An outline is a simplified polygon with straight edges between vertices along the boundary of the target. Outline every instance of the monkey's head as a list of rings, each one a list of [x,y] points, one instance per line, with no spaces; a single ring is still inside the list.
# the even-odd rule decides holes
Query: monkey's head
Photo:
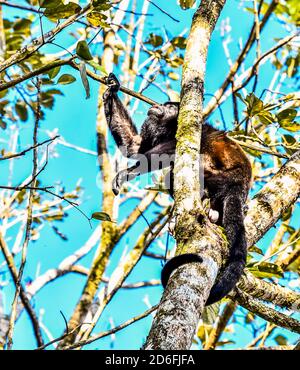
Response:
[[[177,102],[167,102],[161,105],[155,105],[150,108],[148,112],[148,116],[152,118],[156,118],[157,119],[162,120],[165,122],[172,120],[177,119],[179,108],[179,103]]]

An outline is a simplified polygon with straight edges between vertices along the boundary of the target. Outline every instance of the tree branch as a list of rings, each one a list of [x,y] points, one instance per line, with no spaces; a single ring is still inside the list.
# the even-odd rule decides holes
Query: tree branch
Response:
[[[56,135],[55,137],[48,139],[40,143],[38,143],[35,145],[30,146],[29,148],[25,149],[22,151],[18,153],[9,154],[5,155],[2,157],[0,157],[0,161],[14,158],[18,157],[23,156],[28,152],[32,150],[37,148],[38,147],[51,142],[59,138],[59,135]]]
[[[257,193],[248,205],[249,208],[244,223],[245,223],[248,248],[258,241],[278,220],[282,214],[284,212],[292,205],[293,205],[300,195],[300,150],[293,154],[290,158],[264,187],[261,191]]]
[[[232,295],[233,299],[239,304],[248,310],[264,319],[269,322],[273,323],[278,326],[300,334],[300,322],[284,314],[280,313],[273,309],[268,307],[257,301],[247,294],[238,289],[235,289]]]
[[[12,339],[15,321],[16,320],[18,299],[20,294],[21,288],[21,284],[27,256],[28,247],[30,239],[31,233],[32,221],[33,219],[32,214],[34,191],[34,189],[30,189],[29,193],[27,211],[27,219],[26,224],[25,237],[22,248],[22,252],[20,268],[18,272],[17,279],[15,283],[16,287],[15,293],[12,305],[12,308],[7,337],[7,345],[8,349],[11,349],[13,343]],[[35,113],[35,119],[33,131],[33,158],[32,179],[28,185],[36,186],[37,179],[38,173],[37,169],[38,163],[37,164],[38,159],[37,157],[38,149],[37,136],[40,117],[41,112],[40,109],[40,81],[37,81],[37,105]],[[40,330],[38,330],[37,335],[37,341],[39,345],[43,345],[43,339]]]
[[[237,306],[236,302],[230,301],[229,301],[224,308],[222,312],[218,317],[214,325],[214,327],[210,333],[208,338],[206,341],[203,349],[206,350],[210,350],[215,349],[215,348],[220,337],[225,329],[235,310]]]
[[[78,348],[86,345],[102,338],[113,334],[120,330],[125,328],[134,323],[146,317],[157,309],[158,305],[155,305],[143,313],[128,320],[122,324],[114,328],[104,332],[100,333],[85,340],[80,341],[72,345],[65,347],[64,346],[64,350],[68,350]]]
[[[0,65],[0,72],[2,72],[13,65],[19,63],[23,60],[27,58],[40,48],[42,46],[53,39],[54,37],[64,29],[73,23],[81,16],[85,14],[92,9],[92,3],[89,3],[77,13],[68,18],[62,23],[57,26],[47,33],[34,40],[35,41],[27,45],[18,51],[6,60]]]
[[[236,61],[232,65],[229,72],[220,88],[214,93],[214,98],[210,100],[205,108],[203,113],[206,118],[215,110],[219,103],[224,93],[228,87],[232,82],[233,77],[239,69],[250,50],[256,40],[255,36],[256,32],[256,26],[254,22],[248,38],[244,47],[240,53]],[[273,12],[280,0],[272,0],[260,24],[260,32],[262,31]]]
[[[300,294],[293,291],[287,288],[281,287],[280,285],[271,283],[257,278],[249,272],[245,271],[245,274],[241,278],[237,286],[239,288],[255,298],[265,301],[270,302],[277,306],[291,309],[295,309],[300,308]]]
[[[20,297],[23,304],[27,312],[32,324],[36,339],[37,339],[37,344],[40,345],[42,344],[41,340],[36,338],[41,338],[41,333],[39,325],[39,322],[36,314],[30,303],[30,302],[22,285],[20,285]],[[0,234],[0,250],[1,248],[3,254],[9,270],[15,284],[15,286],[18,280],[18,272],[14,263],[14,259],[9,250],[1,233]]]

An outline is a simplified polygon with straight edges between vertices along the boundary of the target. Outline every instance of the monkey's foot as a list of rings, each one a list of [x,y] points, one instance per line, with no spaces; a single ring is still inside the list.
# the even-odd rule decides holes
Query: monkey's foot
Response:
[[[113,180],[112,185],[112,190],[115,195],[118,195],[123,184],[131,179],[130,177],[130,173],[128,169],[125,169],[121,171],[117,173],[117,174]]]
[[[218,221],[219,217],[219,212],[215,210],[211,209],[209,209],[208,216],[209,220],[213,223],[216,223]]]
[[[113,180],[112,185],[112,190],[115,196],[117,196],[119,193],[121,185],[120,186],[119,179],[119,174],[117,174]]]

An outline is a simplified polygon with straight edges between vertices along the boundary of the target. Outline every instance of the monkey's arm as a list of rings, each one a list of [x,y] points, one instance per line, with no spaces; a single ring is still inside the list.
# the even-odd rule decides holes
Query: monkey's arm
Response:
[[[138,160],[136,164],[119,172],[113,180],[112,189],[116,196],[119,192],[121,187],[125,182],[133,179],[137,176],[146,173],[160,169],[173,165],[174,160],[173,156],[175,153],[176,143],[176,139],[160,144],[143,154],[139,154]]]
[[[129,157],[135,154],[137,154],[140,146],[141,139],[134,124],[133,123],[128,112],[117,95],[120,85],[115,75],[111,73],[107,78],[108,88],[105,92],[103,96],[104,105],[104,109],[107,121],[112,134],[116,143],[120,149],[123,155]]]

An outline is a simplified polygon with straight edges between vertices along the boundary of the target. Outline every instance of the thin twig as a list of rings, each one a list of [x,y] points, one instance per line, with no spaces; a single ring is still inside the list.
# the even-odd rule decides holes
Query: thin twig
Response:
[[[141,314],[130,319],[116,327],[110,330],[100,333],[85,340],[80,341],[72,345],[64,347],[62,348],[65,350],[73,349],[84,346],[97,340],[115,333],[144,318],[146,317],[153,312],[158,308],[158,305],[155,305]]]
[[[28,152],[36,148],[45,144],[53,142],[55,140],[61,136],[57,135],[55,137],[48,139],[40,143],[36,144],[36,146],[33,145],[26,149],[18,153],[10,154],[8,154],[2,157],[0,157],[0,161],[14,158],[18,157],[23,156]]]
[[[119,11],[120,11],[131,14],[138,16],[152,16],[155,14],[151,13],[135,12],[136,11],[122,9],[113,5],[112,4],[112,8],[117,9]]]
[[[47,65],[21,76],[13,80],[0,84],[0,92],[14,86],[22,82],[44,73],[56,67],[64,65],[70,65],[77,70],[79,70],[79,66],[72,60],[76,57],[75,56],[65,60],[58,60],[51,62]],[[155,101],[139,93],[122,86],[121,85],[120,91],[124,93],[134,97],[151,105],[155,105],[160,104]],[[93,79],[103,84],[107,85],[105,78],[98,75],[87,69],[87,75]]]
[[[172,16],[167,12],[157,5],[151,0],[146,0],[150,3],[164,14],[171,18],[174,21],[178,23],[180,22],[180,21]]]
[[[211,100],[207,105],[204,110],[204,116],[208,117],[216,108],[218,103],[221,99],[223,97],[224,93],[242,64],[251,49],[253,44],[255,41],[255,22],[252,27],[248,38],[246,42],[244,47],[230,69],[230,70],[223,83],[220,88],[214,93],[215,101]],[[280,0],[273,0],[268,7],[260,24],[260,32],[262,31],[273,12]]]
[[[255,29],[256,49],[256,55],[257,61],[260,57],[260,30],[259,11],[257,5],[257,0],[253,0],[253,6],[255,22]],[[254,74],[255,76],[255,80],[253,86],[252,92],[254,93],[255,92],[258,81],[259,65],[259,63],[255,68]]]
[[[73,23],[81,16],[91,11],[92,7],[92,3],[89,3],[77,13],[71,16],[48,32],[42,36],[36,39],[30,44],[26,45],[20,50],[19,50],[6,60],[0,65],[0,72],[1,72],[14,65],[28,58],[43,46],[54,39],[54,37],[58,34],[64,29]]]
[[[20,296],[22,303],[24,306],[28,314],[34,330],[35,336],[37,338],[41,335],[40,330],[38,319],[36,314],[30,303],[29,299],[21,283],[20,288]],[[0,233],[0,249],[1,249],[8,267],[11,275],[15,284],[16,285],[18,278],[18,272],[14,263],[13,257],[8,248],[2,235]],[[39,345],[38,341],[36,345]]]
[[[287,159],[290,157],[288,155],[282,154],[278,152],[275,152],[269,149],[260,147],[258,146],[247,143],[244,142],[236,139],[232,136],[230,136],[230,139],[236,142],[241,146],[252,150],[260,151],[260,152],[276,156],[277,157]]]
[[[71,201],[63,196],[55,193],[49,190],[50,189],[54,187],[52,186],[43,187],[25,186],[8,186],[0,185],[0,189],[4,189],[11,190],[20,191],[25,190],[42,191],[60,199],[66,202],[76,209],[79,212],[87,219],[91,228],[92,228],[91,221],[89,217],[79,208],[78,203]]]
[[[286,37],[281,40],[273,47],[256,59],[251,69],[251,71],[245,81],[235,88],[233,92],[234,93],[238,92],[238,91],[246,86],[255,74],[257,68],[261,61],[267,57],[269,55],[274,53],[279,49],[285,45],[289,43],[295,38],[300,35],[298,31],[297,33]]]
[[[7,337],[7,348],[11,349],[13,342],[12,340],[14,328],[14,324],[16,319],[18,298],[20,293],[21,283],[27,256],[27,252],[30,238],[32,222],[33,218],[32,215],[32,211],[34,194],[34,190],[31,189],[29,193],[27,212],[27,218],[25,234],[25,238],[22,249],[21,263],[16,284],[16,289],[9,323],[9,327]],[[37,143],[38,145],[37,138],[38,130],[41,112],[40,99],[40,82],[38,79],[37,84],[37,106],[35,114],[35,120],[33,134],[33,159],[32,179],[33,188],[36,184],[37,168],[38,155]],[[43,341],[42,336],[40,331],[37,339],[38,345],[43,345]]]

